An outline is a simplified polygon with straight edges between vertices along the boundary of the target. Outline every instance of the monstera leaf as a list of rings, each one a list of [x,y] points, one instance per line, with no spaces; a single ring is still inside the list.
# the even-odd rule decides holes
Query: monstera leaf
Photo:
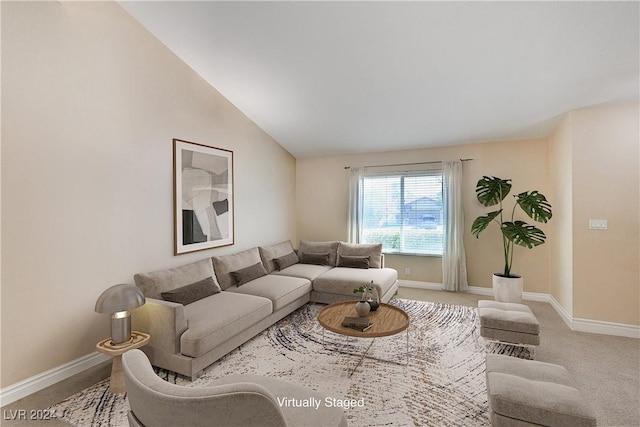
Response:
[[[476,218],[472,225],[471,232],[477,238],[492,222],[496,222],[502,231],[502,238],[504,258],[504,275],[509,278],[513,261],[514,245],[525,247],[530,249],[545,243],[546,237],[543,231],[522,221],[515,220],[516,211],[518,206],[531,218],[536,221],[545,223],[551,219],[552,215],[551,206],[543,194],[536,191],[523,192],[514,196],[517,200],[511,211],[510,218],[503,218],[506,211],[503,207],[503,202],[507,194],[511,191],[512,185],[510,179],[503,179],[495,177],[484,176],[477,182],[476,189],[477,200],[484,206],[498,205],[499,209]]]
[[[474,236],[478,237],[480,233],[486,229],[489,225],[502,211],[502,209],[497,211],[491,212],[484,216],[480,216],[474,220],[471,231]]]
[[[484,206],[492,206],[501,202],[507,195],[510,191],[512,186],[510,179],[502,179],[495,177],[484,176],[477,182],[476,189],[477,200]]]
[[[517,199],[517,203],[528,216],[538,222],[546,223],[552,216],[551,206],[548,202],[545,196],[537,191],[532,191],[530,192],[524,192],[515,196]]]
[[[522,221],[517,221],[513,222],[504,222],[502,226],[502,233],[508,240],[520,246],[526,247],[530,249],[545,243],[546,237],[543,231],[534,226],[529,225]]]

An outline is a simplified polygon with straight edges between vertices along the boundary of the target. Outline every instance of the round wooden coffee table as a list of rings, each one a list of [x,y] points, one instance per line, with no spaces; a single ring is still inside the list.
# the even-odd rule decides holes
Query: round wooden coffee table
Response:
[[[398,307],[385,303],[381,303],[378,309],[367,316],[371,323],[371,327],[365,331],[361,331],[347,327],[342,325],[343,320],[347,317],[358,317],[355,308],[356,301],[344,301],[331,304],[321,309],[318,315],[318,322],[323,328],[323,345],[325,342],[325,330],[346,336],[362,338],[373,338],[391,336],[406,330],[406,364],[408,364],[409,358],[409,317],[405,311]],[[372,358],[366,355],[374,342],[373,340],[363,355],[359,355],[360,359],[357,365],[349,375],[349,378],[366,357]],[[401,364],[396,361],[374,358],[372,359]],[[337,350],[342,353],[354,355],[353,353]]]

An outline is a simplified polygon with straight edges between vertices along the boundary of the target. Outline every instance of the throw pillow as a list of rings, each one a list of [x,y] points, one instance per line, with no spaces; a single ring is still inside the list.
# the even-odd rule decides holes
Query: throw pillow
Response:
[[[368,269],[370,264],[370,256],[344,256],[338,255],[338,267],[360,268],[364,269]]]
[[[324,265],[330,265],[330,253],[300,253],[300,262],[305,264]]]
[[[300,240],[298,253],[311,253],[315,254],[324,253],[329,253],[329,266],[336,266],[337,262],[337,254],[339,242],[337,241],[326,241],[322,242],[314,241],[310,241]],[[365,255],[363,254],[345,254],[348,255]]]
[[[356,244],[344,242],[340,242],[338,249],[338,255],[345,256],[370,256],[370,268],[382,268],[382,244]]]
[[[231,276],[235,285],[240,286],[248,282],[263,276],[267,275],[267,273],[262,264],[263,263],[257,263],[253,265],[236,271],[231,272]]]
[[[279,243],[267,246],[261,246],[258,248],[263,265],[268,274],[278,269],[274,259],[282,257],[294,251],[293,245],[290,240],[286,240]]]
[[[135,284],[138,286],[146,298],[162,299],[161,293],[165,292],[212,277],[215,282],[216,280],[212,264],[211,259],[207,258],[199,261],[190,263],[182,266],[149,273],[139,273],[134,275]]]
[[[181,304],[187,305],[214,294],[221,292],[221,290],[211,276],[209,278],[184,286],[175,289],[170,291],[162,292],[161,295],[164,300]]]
[[[276,266],[278,270],[282,270],[290,266],[298,263],[299,259],[295,252],[292,252],[284,256],[277,258],[276,257],[273,261]]]
[[[235,284],[231,272],[245,268],[261,262],[259,251],[257,247],[255,247],[236,253],[228,255],[216,256],[212,256],[213,266],[218,282],[222,290],[225,290]]]

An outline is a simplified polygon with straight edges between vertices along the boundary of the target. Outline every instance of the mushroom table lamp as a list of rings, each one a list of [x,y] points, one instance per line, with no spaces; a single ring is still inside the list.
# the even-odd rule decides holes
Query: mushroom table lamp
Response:
[[[130,311],[145,304],[145,298],[138,288],[132,285],[126,284],[121,284],[110,287],[101,294],[96,302],[95,311],[99,313],[111,314],[111,331],[112,345],[117,345],[127,343],[131,338],[131,324]]]

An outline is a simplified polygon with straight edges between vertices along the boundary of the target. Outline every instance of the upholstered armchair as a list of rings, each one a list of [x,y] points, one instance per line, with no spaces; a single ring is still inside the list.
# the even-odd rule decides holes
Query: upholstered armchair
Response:
[[[324,406],[325,396],[306,388],[275,379],[252,375],[234,375],[223,377],[204,387],[187,387],[168,383],[157,376],[145,354],[139,350],[132,350],[123,354],[122,361],[128,398],[131,410],[128,415],[130,426],[226,426],[258,427],[275,426],[348,426],[343,411],[339,408]],[[319,409],[294,407],[279,403],[278,399],[306,399],[314,398],[321,402]]]

